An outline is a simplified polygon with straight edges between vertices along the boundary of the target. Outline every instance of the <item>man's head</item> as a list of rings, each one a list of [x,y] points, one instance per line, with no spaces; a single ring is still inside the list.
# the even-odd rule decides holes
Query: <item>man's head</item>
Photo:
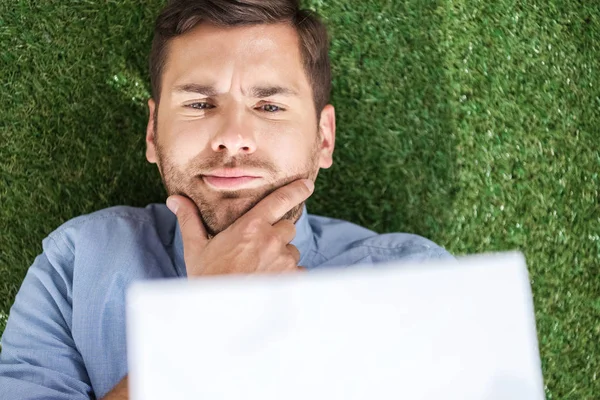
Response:
[[[168,193],[187,196],[196,203],[208,232],[213,235],[223,230],[275,189],[299,178],[316,179],[319,169],[331,167],[335,138],[335,117],[333,107],[328,105],[331,82],[326,28],[313,13],[300,10],[297,0],[171,0],[157,20],[150,62],[153,98],[149,102],[150,114],[146,136],[148,161],[157,164]],[[302,204],[287,213],[286,218],[295,221],[301,213]],[[230,179],[224,176],[243,176],[247,178]]]

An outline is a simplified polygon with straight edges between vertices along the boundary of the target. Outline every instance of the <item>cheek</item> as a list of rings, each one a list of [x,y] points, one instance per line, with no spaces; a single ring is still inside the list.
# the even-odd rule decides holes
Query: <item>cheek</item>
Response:
[[[182,121],[173,125],[167,134],[169,142],[168,150],[170,158],[179,165],[185,165],[197,156],[208,146],[209,136],[206,132],[206,127],[200,127],[196,120],[187,122]]]
[[[305,169],[308,162],[314,155],[314,145],[316,138],[314,132],[310,132],[300,129],[287,128],[289,129],[278,129],[271,132],[263,138],[262,145],[258,148],[262,147],[262,152],[269,155],[274,164],[278,166],[283,171],[291,172]]]

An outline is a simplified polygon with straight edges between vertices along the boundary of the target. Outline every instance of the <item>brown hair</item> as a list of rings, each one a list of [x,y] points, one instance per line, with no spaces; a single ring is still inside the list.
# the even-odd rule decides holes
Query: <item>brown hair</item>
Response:
[[[166,62],[169,40],[184,34],[203,22],[227,27],[286,22],[295,28],[299,38],[303,66],[313,91],[313,98],[318,118],[321,111],[328,103],[331,89],[331,70],[328,52],[329,44],[326,27],[314,12],[300,9],[299,0],[170,0],[157,19],[154,34],[149,62],[152,93],[157,105],[160,98],[162,75]]]

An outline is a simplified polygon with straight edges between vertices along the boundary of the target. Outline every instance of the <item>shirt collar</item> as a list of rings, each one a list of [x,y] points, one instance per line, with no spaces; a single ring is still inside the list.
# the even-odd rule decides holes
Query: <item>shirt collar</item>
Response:
[[[314,244],[313,232],[309,223],[306,205],[304,205],[301,216],[295,224],[296,228],[296,237],[289,243],[296,247],[299,251],[301,256],[299,265],[308,267],[307,263]],[[174,237],[173,241],[175,266],[180,276],[187,276],[185,265],[183,247],[183,242],[180,227],[178,221],[175,219],[175,224]]]

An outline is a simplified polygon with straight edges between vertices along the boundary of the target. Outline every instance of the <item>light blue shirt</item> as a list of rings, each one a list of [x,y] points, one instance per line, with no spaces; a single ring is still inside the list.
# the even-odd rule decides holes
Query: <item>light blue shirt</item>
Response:
[[[1,340],[0,367],[0,399],[78,399],[103,398],[127,373],[125,322],[125,291],[132,282],[141,280],[186,277],[181,233],[175,216],[163,204],[152,204],[144,208],[114,207],[72,219],[50,234],[43,242],[43,253],[38,256],[29,270],[17,295]],[[311,215],[305,209],[296,225],[297,237],[291,242],[301,253],[300,264],[308,269],[380,263],[393,260],[420,261],[435,258],[452,258],[447,252],[432,242],[416,235],[397,233],[381,235],[346,221]]]

